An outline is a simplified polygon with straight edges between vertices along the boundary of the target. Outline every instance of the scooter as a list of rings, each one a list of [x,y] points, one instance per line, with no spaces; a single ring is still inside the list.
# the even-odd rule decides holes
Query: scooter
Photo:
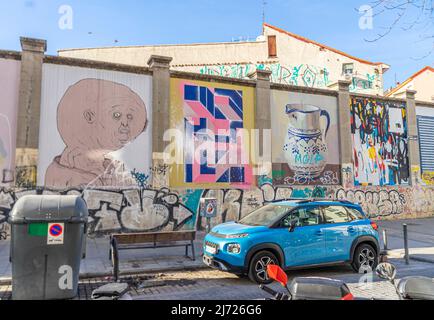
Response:
[[[283,269],[276,265],[268,265],[267,270],[269,278],[279,283],[285,289],[286,293],[278,292],[264,285],[259,286],[262,290],[273,296],[273,300],[355,300],[348,287],[344,282],[327,278],[313,277],[302,277],[294,278],[288,287],[288,276],[283,270]]]
[[[427,277],[417,276],[412,276],[406,277],[400,280],[398,284],[396,282],[396,268],[393,264],[385,262],[386,263],[381,263],[377,266],[376,271],[377,276],[392,283],[398,296],[399,296],[400,300],[434,300],[434,284],[433,279]]]

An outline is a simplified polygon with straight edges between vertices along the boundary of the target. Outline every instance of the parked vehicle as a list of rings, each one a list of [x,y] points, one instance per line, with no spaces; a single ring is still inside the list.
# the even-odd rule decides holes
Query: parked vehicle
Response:
[[[229,222],[217,226],[205,237],[203,246],[204,250],[203,260],[206,265],[224,271],[240,275],[248,275],[251,280],[257,283],[267,284],[272,282],[267,273],[267,265],[277,264],[285,270],[339,264],[350,263],[355,271],[370,269],[374,270],[378,262],[379,250],[379,237],[376,223],[367,219],[360,206],[346,201],[312,200],[298,200],[282,201],[269,204],[253,212],[238,222]]]
[[[294,278],[288,288],[288,278],[285,272],[278,265],[268,265],[267,270],[269,278],[281,284],[283,288],[285,288],[286,293],[281,293],[274,290],[261,283],[260,288],[264,291],[273,296],[273,300],[354,300],[354,297],[345,283],[341,281],[326,278],[312,277],[304,277]]]
[[[376,270],[376,274],[381,278],[387,280],[391,282],[395,288],[397,294],[401,300],[434,300],[434,284],[433,279],[426,277],[418,276],[414,276],[406,277],[400,280],[398,284],[395,282],[396,276],[396,269],[394,265],[389,263],[382,263],[377,266]]]

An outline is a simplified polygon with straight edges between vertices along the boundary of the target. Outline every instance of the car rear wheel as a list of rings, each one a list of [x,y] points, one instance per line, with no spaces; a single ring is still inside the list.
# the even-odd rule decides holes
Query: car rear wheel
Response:
[[[353,259],[352,266],[355,271],[359,273],[363,273],[370,272],[374,271],[378,263],[378,255],[374,248],[370,245],[366,243],[359,245],[355,251]]]
[[[254,255],[250,262],[248,275],[250,280],[258,284],[269,284],[273,282],[273,280],[269,279],[267,272],[268,265],[279,265],[278,260],[274,254],[268,251],[260,251]]]

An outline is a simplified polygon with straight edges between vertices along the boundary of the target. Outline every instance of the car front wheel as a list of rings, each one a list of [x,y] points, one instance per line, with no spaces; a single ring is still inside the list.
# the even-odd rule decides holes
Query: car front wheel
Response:
[[[250,262],[248,275],[250,280],[256,283],[261,284],[269,284],[274,281],[268,277],[267,270],[268,265],[279,265],[278,260],[274,254],[268,251],[260,251],[254,255]]]
[[[359,245],[355,251],[353,259],[352,266],[355,271],[359,273],[363,273],[370,272],[374,271],[378,263],[378,255],[374,248],[370,245],[366,243]]]

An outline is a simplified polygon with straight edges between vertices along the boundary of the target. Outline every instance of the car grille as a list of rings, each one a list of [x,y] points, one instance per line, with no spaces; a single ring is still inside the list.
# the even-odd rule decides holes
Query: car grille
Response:
[[[205,245],[210,247],[213,248],[217,249],[217,250],[219,249],[219,245],[211,242],[210,241],[206,241],[205,244]]]

